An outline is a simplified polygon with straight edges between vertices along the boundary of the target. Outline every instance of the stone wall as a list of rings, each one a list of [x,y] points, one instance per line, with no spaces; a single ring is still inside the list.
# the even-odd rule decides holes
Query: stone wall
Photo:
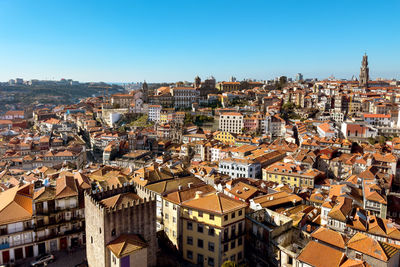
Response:
[[[126,192],[136,192],[136,188],[133,184],[129,184],[123,187],[113,188],[97,193],[90,195],[85,193],[85,207],[86,227],[87,249],[87,257],[89,266],[109,266],[111,261],[110,256],[106,248],[107,244],[122,234],[138,234],[148,243],[147,256],[147,260],[148,266],[156,266],[156,260],[157,245],[156,234],[156,202],[154,198],[134,201],[122,207],[113,209],[105,208],[99,203],[100,200],[118,194]]]

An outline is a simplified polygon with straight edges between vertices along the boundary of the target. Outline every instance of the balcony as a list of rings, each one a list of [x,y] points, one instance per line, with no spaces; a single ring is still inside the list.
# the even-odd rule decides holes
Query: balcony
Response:
[[[223,235],[222,238],[221,242],[224,243],[229,242],[240,237],[244,236],[245,234],[243,231],[242,233],[236,234],[231,234],[231,236]]]
[[[10,245],[7,241],[7,243],[4,243],[0,244],[0,250],[6,249],[10,247]]]
[[[45,229],[51,226],[59,225],[69,223],[76,223],[84,220],[84,216],[73,216],[68,219],[64,218],[61,218],[49,220],[49,223],[47,224],[40,223],[33,227],[34,230],[37,231]]]

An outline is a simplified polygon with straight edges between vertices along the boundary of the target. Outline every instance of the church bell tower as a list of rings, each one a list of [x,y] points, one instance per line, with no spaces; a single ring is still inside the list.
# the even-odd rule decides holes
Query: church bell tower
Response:
[[[360,69],[359,85],[366,88],[368,87],[369,75],[368,58],[369,57],[365,54],[364,54],[362,62],[362,65]]]

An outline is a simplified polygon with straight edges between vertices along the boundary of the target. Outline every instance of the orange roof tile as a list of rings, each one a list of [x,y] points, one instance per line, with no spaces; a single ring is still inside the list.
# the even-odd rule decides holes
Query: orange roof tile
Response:
[[[310,241],[302,250],[297,258],[300,261],[315,267],[324,267],[339,266],[346,259],[345,254],[338,250],[322,244],[314,241]]]

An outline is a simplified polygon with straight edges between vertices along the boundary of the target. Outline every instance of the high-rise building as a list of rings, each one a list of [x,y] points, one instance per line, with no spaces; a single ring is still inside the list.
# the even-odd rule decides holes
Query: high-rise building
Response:
[[[368,58],[369,57],[365,54],[364,54],[362,62],[362,65],[360,69],[359,85],[363,87],[368,87],[369,75]]]

